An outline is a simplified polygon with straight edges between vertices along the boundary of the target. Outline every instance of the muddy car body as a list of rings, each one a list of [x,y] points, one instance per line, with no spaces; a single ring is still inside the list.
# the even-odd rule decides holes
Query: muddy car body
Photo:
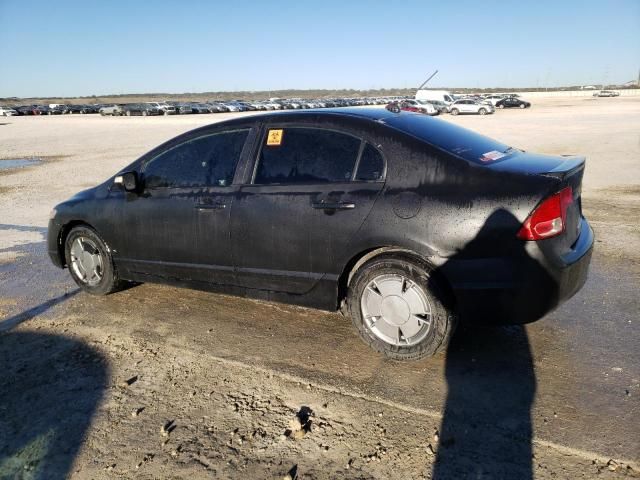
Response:
[[[420,114],[372,109],[344,109],[317,111],[283,112],[235,119],[199,128],[160,145],[102,184],[84,192],[55,207],[49,225],[48,250],[55,265],[69,266],[75,281],[88,292],[102,294],[117,290],[124,281],[169,283],[264,299],[348,312],[363,339],[375,349],[395,358],[412,359],[432,354],[447,343],[457,319],[522,323],[536,320],[580,289],[586,279],[594,236],[581,211],[580,191],[585,159],[530,154],[443,121]],[[209,167],[206,180],[177,180],[170,171],[190,172]],[[207,151],[226,152],[213,157],[196,146],[207,144]],[[217,157],[232,164],[220,167]]]

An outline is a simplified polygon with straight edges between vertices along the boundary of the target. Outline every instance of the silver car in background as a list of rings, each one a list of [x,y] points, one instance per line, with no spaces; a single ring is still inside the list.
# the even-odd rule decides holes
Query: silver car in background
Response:
[[[451,104],[449,108],[452,115],[465,114],[478,114],[480,115],[491,114],[495,112],[495,109],[493,105],[485,103],[481,103],[474,100],[468,99],[462,99],[456,101]]]

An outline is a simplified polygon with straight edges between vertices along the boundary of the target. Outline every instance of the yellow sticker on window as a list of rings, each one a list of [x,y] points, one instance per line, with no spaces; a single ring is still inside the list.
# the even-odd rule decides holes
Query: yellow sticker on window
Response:
[[[267,136],[267,140],[266,144],[269,146],[277,146],[281,145],[283,133],[283,129],[274,129],[269,131]]]

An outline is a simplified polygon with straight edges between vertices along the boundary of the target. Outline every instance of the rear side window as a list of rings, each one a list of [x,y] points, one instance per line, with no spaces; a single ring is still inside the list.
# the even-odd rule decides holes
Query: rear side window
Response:
[[[366,144],[361,157],[355,179],[359,181],[381,181],[384,177],[384,160],[379,151],[370,144]]]
[[[145,188],[178,187],[226,186],[231,184],[249,129],[218,133],[196,138],[176,146],[156,156],[144,167]]]
[[[424,141],[430,144],[464,159],[479,164],[485,164],[488,158],[493,163],[501,161],[515,150],[500,142],[448,122],[421,115],[399,115],[384,121],[388,125]]]
[[[308,128],[293,127],[280,129],[269,129],[262,147],[255,174],[254,184],[275,184],[322,183],[350,181],[362,140],[347,134],[328,130]]]

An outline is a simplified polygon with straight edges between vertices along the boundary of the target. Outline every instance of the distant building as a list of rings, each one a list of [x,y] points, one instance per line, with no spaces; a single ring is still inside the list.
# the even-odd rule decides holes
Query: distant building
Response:
[[[583,86],[582,85],[581,90],[596,90],[596,87],[591,85],[586,85],[588,86]]]

